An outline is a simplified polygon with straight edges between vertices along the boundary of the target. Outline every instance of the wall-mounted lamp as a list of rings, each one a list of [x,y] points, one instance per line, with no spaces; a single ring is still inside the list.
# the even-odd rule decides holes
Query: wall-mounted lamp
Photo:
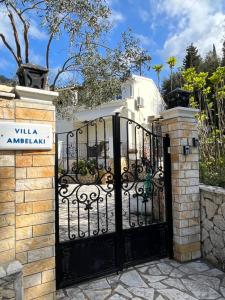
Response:
[[[192,138],[192,146],[194,147],[198,147],[199,145],[199,140],[196,138]]]
[[[183,145],[183,155],[189,155],[191,152],[190,146],[189,145],[185,145],[184,147]]]

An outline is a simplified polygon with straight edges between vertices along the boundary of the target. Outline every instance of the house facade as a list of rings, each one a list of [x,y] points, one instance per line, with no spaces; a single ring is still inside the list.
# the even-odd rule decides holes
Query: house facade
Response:
[[[75,129],[82,128],[82,134],[78,134],[79,141],[77,146],[75,139],[71,140],[68,144],[64,134],[62,135],[61,142],[61,147],[62,157],[67,145],[70,147],[72,157],[75,152],[75,148],[79,147],[79,158],[81,159],[87,157],[87,151],[95,158],[95,152],[94,147],[98,147],[100,152],[102,143],[107,143],[107,158],[113,158],[113,142],[112,115],[118,113],[123,117],[130,119],[147,129],[151,129],[150,120],[153,116],[158,116],[163,109],[164,103],[161,94],[152,79],[136,75],[135,74],[122,85],[121,99],[111,101],[100,105],[94,108],[88,108],[80,107],[73,115],[73,120],[68,121],[62,120],[58,120],[57,127],[57,132],[64,132]],[[142,138],[138,130],[135,135],[135,124],[132,124],[133,129],[129,129],[129,144],[128,146],[131,152],[131,157],[133,148],[138,148],[138,143]],[[122,157],[127,148],[127,142],[123,142],[126,136],[126,130],[125,126],[121,126],[121,147]],[[91,126],[91,121],[99,119],[99,118],[104,117],[104,121],[105,131],[101,122],[98,125],[98,135],[96,138],[96,130],[95,126]],[[90,126],[86,125],[90,122]]]

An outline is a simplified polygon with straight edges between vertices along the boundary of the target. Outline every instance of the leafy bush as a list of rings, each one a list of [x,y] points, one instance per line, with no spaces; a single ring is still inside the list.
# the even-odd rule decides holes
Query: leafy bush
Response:
[[[89,174],[91,175],[95,175],[97,172],[97,163],[95,159],[90,159],[92,160],[78,160],[78,163],[74,162],[73,164],[73,168],[74,172],[83,176],[85,176]]]
[[[200,181],[205,184],[209,185],[218,186],[225,188],[225,159],[221,159],[217,161],[213,160],[203,161],[200,162]]]
[[[216,71],[210,76],[209,76],[208,72],[196,72],[195,68],[189,68],[183,72],[184,86],[183,88],[194,93],[190,100],[190,103],[193,108],[197,108],[201,111],[196,115],[198,123],[200,142],[200,179],[202,183],[224,187],[225,187],[225,109],[225,67],[218,67]]]

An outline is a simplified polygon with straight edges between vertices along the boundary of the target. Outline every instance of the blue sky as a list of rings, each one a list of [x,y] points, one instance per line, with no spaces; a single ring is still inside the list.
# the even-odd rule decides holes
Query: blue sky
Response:
[[[178,66],[182,64],[185,48],[192,42],[196,45],[202,55],[211,50],[214,43],[219,54],[221,50],[223,39],[225,39],[225,0],[107,0],[112,10],[111,20],[113,24],[113,28],[109,38],[109,42],[113,47],[119,39],[121,32],[130,27],[139,39],[143,48],[147,49],[152,57],[152,65],[160,63],[164,64],[167,58],[172,55],[176,56],[178,60]],[[47,35],[43,28],[39,27],[34,18],[31,22],[31,61],[38,64],[44,64],[44,50],[47,40]],[[0,41],[0,73],[8,77],[13,77],[16,71],[16,67],[10,55],[4,49]],[[64,51],[64,39],[53,43],[54,53],[52,57],[51,64],[53,71],[60,68]],[[7,18],[3,11],[0,11],[1,16],[0,21],[0,32],[4,33],[13,46],[13,40]],[[166,66],[161,77],[165,77],[169,73]],[[153,70],[147,75],[154,79],[156,78]]]

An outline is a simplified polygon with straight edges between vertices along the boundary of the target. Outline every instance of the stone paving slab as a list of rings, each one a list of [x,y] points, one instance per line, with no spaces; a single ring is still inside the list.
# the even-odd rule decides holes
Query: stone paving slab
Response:
[[[206,300],[208,299],[225,300],[225,273],[218,269],[201,260],[182,264],[173,260],[165,259],[155,261],[136,266],[123,271],[120,275],[115,274],[86,283],[74,286],[57,291],[57,300],[61,300],[65,299],[72,300],[124,300],[129,299],[138,300],[195,300],[199,299]]]

